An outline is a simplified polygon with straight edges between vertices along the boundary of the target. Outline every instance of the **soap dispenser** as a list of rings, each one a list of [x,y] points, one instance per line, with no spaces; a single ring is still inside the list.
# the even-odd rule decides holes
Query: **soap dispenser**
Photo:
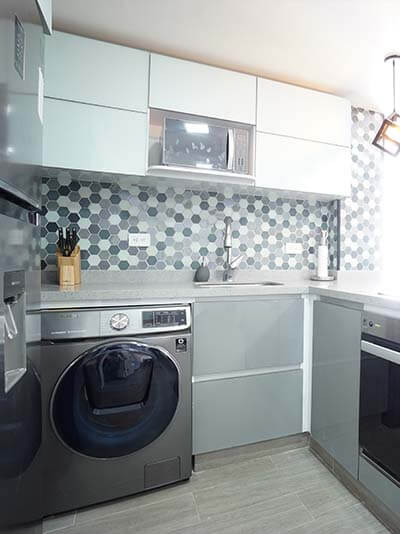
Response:
[[[208,269],[207,262],[207,258],[203,255],[202,260],[200,265],[196,271],[194,279],[195,282],[206,282],[209,280],[210,274],[209,267]]]

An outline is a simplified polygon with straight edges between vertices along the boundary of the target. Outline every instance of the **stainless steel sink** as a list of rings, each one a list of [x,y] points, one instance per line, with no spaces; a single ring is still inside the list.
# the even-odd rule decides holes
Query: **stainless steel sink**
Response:
[[[254,287],[277,286],[281,286],[285,284],[277,282],[269,281],[263,282],[204,282],[196,283],[196,286],[203,288],[210,288],[231,287]]]

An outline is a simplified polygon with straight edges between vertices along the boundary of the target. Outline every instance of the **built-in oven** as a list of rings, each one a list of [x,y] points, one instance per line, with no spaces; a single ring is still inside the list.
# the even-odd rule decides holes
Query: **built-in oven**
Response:
[[[400,485],[400,315],[396,318],[365,312],[362,317],[361,360],[360,401],[360,418],[359,422],[360,454],[398,485]]]

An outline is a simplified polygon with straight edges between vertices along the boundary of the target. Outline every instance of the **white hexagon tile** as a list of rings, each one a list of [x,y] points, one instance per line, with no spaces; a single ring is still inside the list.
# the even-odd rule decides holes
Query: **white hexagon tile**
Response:
[[[123,186],[104,177],[104,182],[90,181],[90,175],[63,171],[52,177],[43,179],[42,262],[43,270],[54,270],[56,266],[55,255],[58,226],[76,226],[80,237],[83,269],[117,270],[138,269],[180,270],[197,268],[202,255],[207,255],[211,270],[223,265],[223,231],[226,218],[232,219],[234,253],[245,255],[240,268],[255,269],[301,269],[314,270],[316,263],[316,250],[321,228],[329,231],[331,267],[336,266],[336,203],[277,198],[266,192],[265,196],[244,194],[225,189],[223,193],[190,190],[161,184],[157,187]],[[380,209],[382,170],[382,157],[370,143],[382,117],[378,114],[353,107],[353,170],[352,197],[342,203],[341,262],[344,269],[376,269],[379,262]],[[146,248],[129,247],[128,236],[132,232],[145,232],[151,235],[151,245]],[[286,255],[285,244],[289,242],[301,243],[303,252],[299,255]]]

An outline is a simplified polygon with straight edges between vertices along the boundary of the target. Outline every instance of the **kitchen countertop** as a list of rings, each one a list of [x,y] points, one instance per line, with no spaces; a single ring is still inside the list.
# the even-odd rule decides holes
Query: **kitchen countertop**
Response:
[[[190,302],[201,300],[253,297],[261,297],[310,294],[351,301],[372,307],[389,308],[400,311],[400,291],[398,298],[380,295],[383,285],[378,273],[348,272],[338,273],[338,279],[333,282],[315,282],[310,280],[308,273],[269,271],[248,272],[242,271],[235,281],[250,282],[269,280],[283,282],[282,286],[263,286],[200,288],[191,281],[192,272],[177,273],[152,273],[148,272],[110,273],[101,272],[85,273],[81,286],[70,289],[61,288],[55,283],[44,283],[42,287],[42,309],[108,306],[122,306],[138,304],[160,304]]]

